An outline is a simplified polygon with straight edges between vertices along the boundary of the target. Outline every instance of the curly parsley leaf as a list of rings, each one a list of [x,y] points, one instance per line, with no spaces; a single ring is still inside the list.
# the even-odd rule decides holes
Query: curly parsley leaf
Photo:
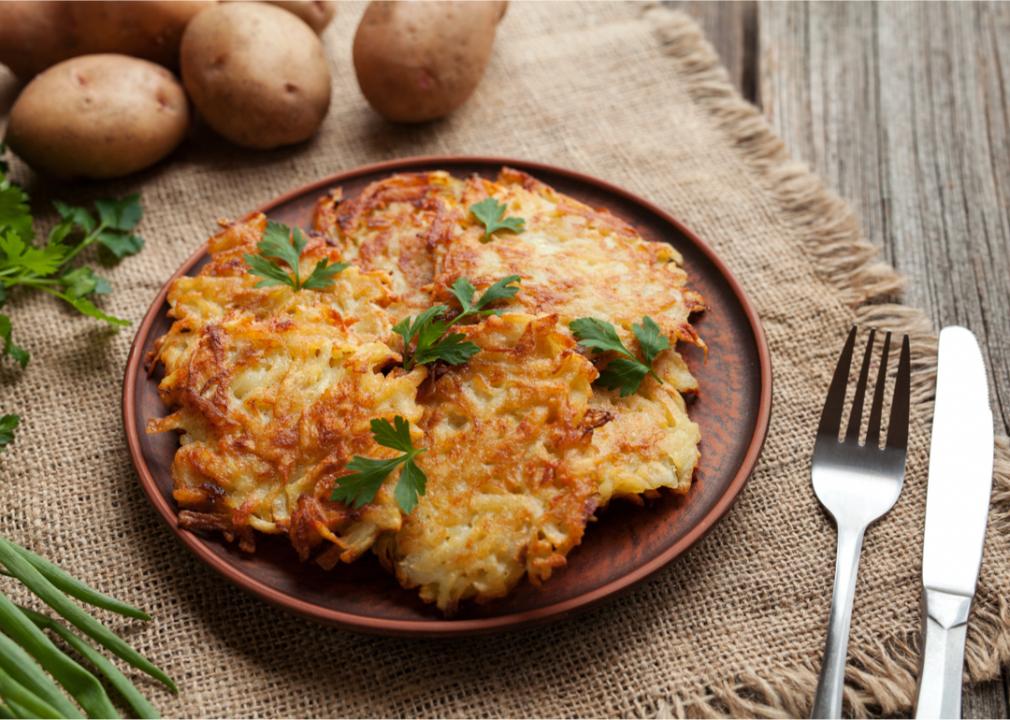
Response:
[[[500,230],[507,230],[517,234],[525,229],[525,219],[515,216],[505,217],[506,204],[498,202],[495,198],[489,197],[470,206],[470,211],[479,222],[483,225],[485,229],[481,240],[486,243],[492,240],[492,234]]]
[[[346,263],[330,263],[328,259],[323,259],[318,262],[309,277],[302,281],[300,274],[300,258],[308,242],[301,228],[292,228],[281,223],[269,221],[262,238],[257,247],[259,255],[246,254],[244,258],[252,274],[261,278],[255,287],[266,287],[286,285],[297,291],[303,289],[321,290],[331,286],[336,275],[347,267]]]
[[[345,467],[353,473],[337,479],[331,496],[333,500],[346,503],[358,509],[372,501],[385,480],[397,467],[403,466],[393,494],[401,509],[408,514],[415,508],[419,497],[426,493],[426,477],[413,459],[426,448],[415,448],[410,437],[409,422],[397,414],[392,423],[384,419],[372,419],[371,424],[373,439],[378,445],[400,451],[402,455],[386,459],[377,459],[355,456]]]
[[[0,356],[10,356],[23,370],[27,365],[31,356],[28,351],[16,345],[12,339],[12,326],[9,317],[0,313],[0,338],[3,342],[2,348],[0,348]]]
[[[613,325],[605,321],[587,317],[573,320],[569,326],[579,344],[597,353],[606,352],[616,353],[619,357],[612,359],[601,372],[597,382],[605,388],[619,390],[622,397],[636,393],[646,375],[652,375],[659,383],[663,382],[652,369],[652,363],[660,352],[670,347],[668,339],[662,335],[657,324],[646,315],[641,324],[632,324],[632,331],[639,343],[645,362],[640,361],[621,341]]]
[[[20,425],[20,417],[15,414],[5,414],[0,417],[0,452],[13,441],[15,429]]]

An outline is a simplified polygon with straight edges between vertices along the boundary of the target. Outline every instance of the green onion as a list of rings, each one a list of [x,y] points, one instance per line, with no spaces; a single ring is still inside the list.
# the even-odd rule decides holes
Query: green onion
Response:
[[[17,682],[24,686],[51,705],[64,717],[82,718],[77,707],[65,697],[58,687],[28,653],[20,646],[4,634],[0,634],[0,669],[4,670]]]
[[[138,669],[157,679],[172,691],[177,693],[177,688],[169,676],[134,649],[105,626],[73,603],[32,565],[22,557],[11,543],[4,538],[0,538],[0,561],[10,573],[47,604],[68,621],[107,649]]]
[[[124,698],[139,718],[160,718],[157,710],[118,668],[83,639],[55,620],[26,608],[21,609],[37,626],[53,631],[81,656],[95,667]]]
[[[65,654],[12,602],[4,595],[0,593],[0,630],[20,645],[44,667],[71,695],[90,716],[103,718],[118,717],[118,713],[98,679]]]
[[[150,616],[142,610],[119,600],[99,592],[68,574],[60,567],[26,549],[11,543],[12,547],[29,562],[48,580],[55,586],[67,594],[93,606],[102,608],[118,614],[143,620],[151,620]]]
[[[21,706],[35,717],[58,719],[62,717],[59,712],[44,700],[12,678],[9,674],[0,669],[0,695]]]

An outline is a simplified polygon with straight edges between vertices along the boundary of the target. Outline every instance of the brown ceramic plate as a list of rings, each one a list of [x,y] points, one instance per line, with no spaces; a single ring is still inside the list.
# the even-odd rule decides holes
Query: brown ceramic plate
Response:
[[[724,263],[687,228],[653,204],[600,180],[551,166],[505,158],[427,157],[388,162],[344,172],[286,194],[260,209],[275,220],[309,227],[314,201],[333,186],[339,186],[351,197],[369,183],[395,172],[442,169],[458,175],[477,173],[493,178],[503,164],[520,169],[592,206],[603,206],[637,227],[646,239],[672,242],[683,254],[692,286],[703,294],[710,308],[696,322],[711,351],[708,360],[690,347],[684,353],[702,388],[690,411],[702,432],[702,458],[693,487],[685,497],[666,494],[642,508],[618,501],[602,513],[560,571],[539,589],[523,582],[506,598],[484,605],[467,604],[450,620],[418,600],[415,592],[401,589],[371,555],[327,573],[313,564],[301,564],[284,538],[259,537],[255,555],[244,554],[231,544],[178,529],[169,468],[178,442],[173,433],[146,435],[145,422],[166,412],[155,390],[161,374],[147,375],[143,360],[157,338],[169,329],[165,287],[158,294],[140,326],[128,360],[124,384],[124,422],[131,456],[144,490],[158,512],[187,547],[226,578],[270,602],[316,620],[358,630],[397,635],[442,636],[492,631],[568,616],[638,582],[674,559],[702,537],[731,506],[757,461],[768,426],[771,398],[770,358],[757,315]],[[195,272],[207,258],[202,247],[170,279]]]

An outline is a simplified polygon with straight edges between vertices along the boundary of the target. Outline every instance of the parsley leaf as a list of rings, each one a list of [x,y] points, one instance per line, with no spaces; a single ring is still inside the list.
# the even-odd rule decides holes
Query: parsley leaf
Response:
[[[26,367],[30,358],[29,352],[13,343],[12,336],[12,326],[9,317],[0,313],[0,338],[3,342],[3,346],[0,349],[0,357],[6,355],[11,357],[22,369]]]
[[[64,261],[65,253],[61,245],[37,247],[27,242],[17,233],[8,229],[0,238],[0,273],[6,277],[25,278],[31,276],[47,276],[56,271]]]
[[[53,204],[62,219],[67,222],[67,228],[69,229],[76,225],[80,227],[85,233],[91,233],[96,228],[96,222],[90,213],[83,207],[69,205],[58,200],[53,202]]]
[[[525,226],[525,220],[520,217],[503,217],[507,208],[506,204],[498,202],[494,197],[489,197],[471,206],[470,211],[485,228],[481,241],[487,243],[493,239],[490,235],[499,230],[508,230],[514,233],[519,233],[523,231]]]
[[[468,279],[461,277],[457,279],[450,290],[460,303],[462,310],[462,316],[466,316],[479,313],[484,315],[499,314],[501,310],[485,309],[489,305],[494,302],[513,298],[519,291],[518,283],[522,280],[519,275],[512,275],[499,280],[487,289],[475,304],[473,304],[473,296],[477,291]]]
[[[645,363],[651,366],[655,358],[660,352],[669,348],[670,344],[668,339],[662,335],[659,327],[650,317],[644,316],[641,325],[632,324],[632,330],[639,344],[645,359]]]
[[[330,498],[359,508],[373,501],[375,496],[385,480],[396,467],[403,466],[394,491],[395,500],[404,513],[409,514],[417,504],[418,497],[425,494],[427,477],[413,460],[417,455],[424,452],[426,448],[415,448],[411,441],[408,421],[397,414],[392,423],[384,419],[372,419],[371,426],[374,441],[381,446],[400,451],[404,453],[394,458],[377,459],[355,456],[345,467],[353,473],[337,479]]]
[[[318,261],[310,276],[302,284],[302,288],[320,290],[328,287],[334,283],[333,278],[348,266],[348,263],[341,262],[329,263],[328,259],[324,259]]]
[[[451,320],[440,319],[449,311],[443,304],[431,307],[414,318],[404,318],[392,329],[402,337],[404,346],[404,368],[409,371],[416,365],[429,363],[440,360],[452,365],[462,365],[479,352],[479,347],[466,339],[465,335],[460,333],[444,334],[454,325],[474,316],[498,314],[500,310],[486,308],[492,303],[514,297],[519,289],[520,276],[512,275],[499,280],[487,289],[475,303],[473,299],[477,290],[467,278],[459,277],[451,287],[451,292],[461,304],[461,312]],[[411,342],[416,340],[412,353],[410,349]]]
[[[60,280],[63,284],[66,294],[75,298],[79,298],[94,294],[99,295],[111,293],[111,286],[107,281],[96,275],[90,267],[82,266],[66,272],[60,276]]]
[[[97,239],[102,249],[107,252],[106,262],[110,264],[129,256],[139,253],[144,248],[144,241],[142,237],[130,233],[108,230],[97,234]]]
[[[2,174],[6,171],[0,171],[0,227],[13,232],[26,241],[30,241],[33,236],[32,219],[28,203],[28,196],[20,187],[12,183]]]
[[[0,451],[14,440],[14,430],[20,425],[20,417],[15,414],[7,414],[0,417]]]
[[[141,219],[143,212],[139,194],[134,194],[118,199],[99,200],[94,203],[98,213],[100,223],[110,230],[129,231],[135,228]]]
[[[143,211],[138,195],[112,200],[99,200],[94,203],[97,215],[85,208],[57,201],[52,204],[61,218],[49,231],[44,244],[36,244],[33,218],[25,191],[8,178],[6,163],[2,161],[3,148],[0,144],[0,306],[4,305],[12,290],[39,290],[62,300],[82,314],[116,326],[128,325],[129,321],[104,313],[87,297],[110,293],[111,285],[86,266],[72,267],[71,262],[88,247],[96,245],[114,260],[136,253],[143,247],[143,240],[132,232],[142,218]],[[11,318],[0,313],[0,360],[7,356],[23,368],[30,362],[29,352],[14,343]],[[20,419],[17,414],[0,415],[0,449],[10,443]]]
[[[260,255],[245,254],[244,258],[252,274],[262,278],[255,287],[268,287],[282,285],[287,285],[294,290],[307,289],[322,290],[331,286],[336,275],[348,266],[347,263],[330,263],[328,259],[323,259],[318,262],[309,277],[303,282],[300,275],[300,258],[308,242],[301,228],[292,228],[281,223],[268,221],[263,237],[257,246]],[[287,266],[286,270],[280,263]]]
[[[451,365],[462,365],[479,352],[480,348],[475,344],[466,340],[466,336],[461,333],[453,333],[443,337],[436,342],[426,346],[420,346],[414,351],[413,359],[415,364],[429,364],[437,360],[441,360]]]
[[[661,380],[652,369],[652,363],[660,352],[671,347],[668,339],[662,335],[657,324],[646,315],[640,324],[632,324],[632,331],[639,343],[645,362],[640,361],[621,341],[613,325],[605,321],[587,317],[574,320],[569,326],[580,345],[596,352],[613,352],[621,356],[611,360],[601,372],[597,382],[606,389],[618,389],[622,398],[637,391],[646,375],[651,375],[662,384]]]

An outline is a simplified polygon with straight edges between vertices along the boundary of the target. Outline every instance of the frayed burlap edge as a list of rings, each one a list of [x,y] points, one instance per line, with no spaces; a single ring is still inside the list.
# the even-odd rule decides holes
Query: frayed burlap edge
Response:
[[[923,311],[891,302],[902,287],[902,279],[890,265],[880,260],[878,249],[863,238],[858,220],[846,202],[833,193],[805,165],[792,159],[759,110],[736,94],[715,52],[694,21],[682,13],[650,5],[645,11],[678,75],[689,80],[688,91],[694,103],[711,117],[768,192],[776,199],[786,220],[800,232],[803,247],[820,275],[836,289],[843,302],[852,309],[856,324],[909,334],[914,351],[913,411],[924,417],[931,417],[936,368],[936,333]],[[726,715],[752,717],[808,716],[818,668],[811,663],[792,667],[764,668],[738,674],[733,681],[709,687],[706,693],[692,696],[645,695],[637,699],[636,706],[643,715],[662,717],[718,717]],[[918,639],[914,634],[891,638],[871,648],[851,648],[844,700],[851,715],[895,714],[912,707],[918,663]],[[966,674],[973,682],[994,679],[1010,658],[1010,601],[982,591],[975,600],[966,651]],[[999,534],[1010,534],[1010,441],[997,439],[991,521]]]

